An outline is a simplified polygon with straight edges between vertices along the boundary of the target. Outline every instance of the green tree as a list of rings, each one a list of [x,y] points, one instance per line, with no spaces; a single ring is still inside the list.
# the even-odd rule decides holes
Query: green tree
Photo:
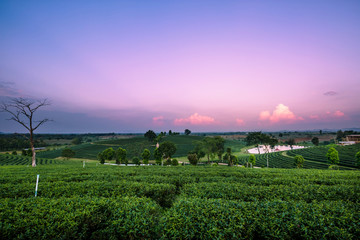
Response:
[[[205,157],[206,154],[204,148],[204,142],[202,141],[195,141],[195,146],[193,150],[188,153],[196,153],[199,161],[200,161],[201,158]]]
[[[355,156],[357,166],[360,167],[360,151],[356,153]]]
[[[150,150],[146,149],[144,149],[144,150],[141,156],[142,156],[143,162],[144,164],[148,164],[149,162],[149,161],[151,154]]]
[[[218,157],[219,160],[223,159],[222,158],[222,154],[224,153],[225,149],[225,141],[222,137],[218,136],[216,136],[215,138],[214,136],[215,146],[215,153]]]
[[[82,142],[82,138],[80,137],[75,137],[71,142],[72,144],[77,145],[81,144]]]
[[[67,159],[71,158],[75,156],[75,151],[71,150],[73,149],[68,148],[64,148],[62,151],[62,152],[61,156]]]
[[[177,149],[174,143],[169,141],[166,141],[161,144],[160,144],[159,148],[158,148],[160,152],[165,159],[167,159],[171,158],[171,156],[175,154]]]
[[[303,157],[300,155],[296,155],[294,158],[295,163],[294,161],[294,163],[297,168],[302,168],[303,166],[304,161],[305,161]]]
[[[112,160],[114,158],[115,154],[115,150],[111,147],[109,148],[108,148],[103,151],[103,155],[106,161],[107,160]]]
[[[125,163],[125,160],[127,156],[127,151],[124,149],[120,147],[115,151],[116,164]]]
[[[17,151],[13,151],[12,154],[13,155],[17,155]]]
[[[334,147],[330,147],[326,155],[327,158],[329,163],[333,165],[338,165],[340,161],[338,154],[338,152]]]
[[[138,157],[134,157],[132,160],[133,164],[140,165],[140,163],[141,163],[139,158]]]
[[[178,166],[179,164],[178,160],[176,159],[172,159],[171,164],[173,166]]]
[[[343,140],[343,139],[345,136],[344,132],[342,130],[338,130],[336,134],[336,140],[340,141]]]
[[[319,144],[319,138],[317,137],[313,137],[311,141],[315,146],[318,146]]]
[[[217,155],[220,161],[222,159],[222,155],[224,152],[224,146],[225,140],[221,137],[217,136],[215,137],[206,137],[202,140],[201,149],[206,155],[208,160],[208,164],[210,164],[210,157],[212,158]]]
[[[105,158],[103,152],[99,152],[101,153],[98,153],[97,157],[101,164],[104,164],[105,162]]]
[[[188,129],[185,129],[184,133],[186,134],[184,135],[190,135],[191,133],[192,132]]]
[[[196,166],[198,162],[198,158],[196,153],[190,153],[187,155],[188,161],[189,159],[190,164]]]
[[[144,135],[144,137],[149,138],[147,139],[151,142],[155,141],[153,140],[156,139],[157,136],[153,130],[148,130]]]
[[[227,161],[229,166],[233,166],[234,164],[233,160],[234,160],[232,153],[232,152],[231,148],[227,148],[226,151],[226,152],[223,159]]]
[[[157,150],[156,148],[154,152],[154,156],[156,163],[156,164],[160,165],[162,162],[162,154],[159,149],[158,147]]]
[[[254,154],[251,154],[249,157],[249,162],[251,167],[253,167],[256,163],[256,158]]]

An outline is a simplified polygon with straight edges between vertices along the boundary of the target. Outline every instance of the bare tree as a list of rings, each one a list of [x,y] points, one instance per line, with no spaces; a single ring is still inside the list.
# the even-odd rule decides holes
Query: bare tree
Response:
[[[32,151],[32,166],[35,167],[36,165],[36,154],[34,144],[34,132],[39,126],[51,120],[46,118],[38,121],[34,120],[34,114],[39,108],[44,107],[50,105],[49,101],[46,99],[40,100],[36,100],[38,101],[28,99],[20,98],[11,98],[8,103],[2,103],[0,107],[0,111],[9,113],[11,116],[10,120],[16,121],[24,127],[29,131],[29,136],[23,135],[29,140]]]

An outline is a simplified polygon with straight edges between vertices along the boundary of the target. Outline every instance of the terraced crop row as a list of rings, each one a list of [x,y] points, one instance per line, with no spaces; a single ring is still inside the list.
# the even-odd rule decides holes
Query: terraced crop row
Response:
[[[356,239],[360,232],[359,226],[360,220],[360,172],[305,169],[251,169],[222,166],[212,167],[188,166],[166,167],[157,166],[127,167],[111,166],[89,163],[83,168],[81,162],[69,161],[65,164],[53,164],[41,165],[35,168],[22,166],[0,166],[0,239],[62,239],[66,238],[89,239],[146,239],[263,239],[267,238],[296,239]],[[40,175],[38,196],[34,198],[36,174]]]
[[[307,160],[308,160],[321,163],[328,164],[327,157],[326,159],[326,154],[328,151],[329,147],[326,147],[323,146],[319,147],[315,147],[302,149],[292,150],[287,152],[288,156],[302,155],[306,161]],[[355,144],[357,145],[345,146],[339,146],[335,147],[339,154],[340,164],[338,165],[345,167],[349,167],[354,168],[356,167],[355,160],[355,153],[359,151],[360,151],[360,144]]]
[[[31,163],[31,157],[20,156],[16,155],[4,154],[0,154],[0,166],[13,165],[30,165]],[[41,158],[37,158],[37,164],[41,164],[39,165],[46,164],[54,164],[59,162],[58,160],[52,159]]]

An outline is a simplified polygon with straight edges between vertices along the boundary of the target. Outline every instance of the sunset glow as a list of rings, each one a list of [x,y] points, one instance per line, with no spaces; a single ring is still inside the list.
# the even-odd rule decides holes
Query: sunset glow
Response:
[[[0,100],[5,101],[9,97],[48,98],[53,104],[39,114],[56,120],[38,131],[47,132],[143,132],[149,129],[156,131],[183,131],[186,127],[193,131],[227,131],[333,129],[360,127],[360,16],[360,1],[354,1],[168,1],[15,1],[5,0],[0,2]],[[5,113],[0,113],[0,132],[21,131],[21,127],[7,121]]]

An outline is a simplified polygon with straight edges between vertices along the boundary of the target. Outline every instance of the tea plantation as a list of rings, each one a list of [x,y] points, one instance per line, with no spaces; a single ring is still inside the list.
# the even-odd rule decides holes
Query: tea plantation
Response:
[[[56,164],[47,162],[33,168],[26,165],[0,167],[0,239],[357,239],[360,234],[360,171],[354,171],[303,169],[249,169],[236,167],[216,166],[182,166],[172,167],[150,166],[126,167],[100,165],[95,162],[89,163],[83,169],[82,162],[57,160]],[[36,174],[40,175],[38,196],[34,197]]]

